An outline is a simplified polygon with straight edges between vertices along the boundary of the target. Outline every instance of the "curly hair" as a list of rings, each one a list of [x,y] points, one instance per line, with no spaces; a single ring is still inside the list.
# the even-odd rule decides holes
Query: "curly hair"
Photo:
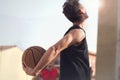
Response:
[[[83,8],[82,4],[79,3],[79,0],[68,0],[64,3],[63,8],[63,13],[67,18],[69,20],[74,23],[75,22],[81,21],[82,23],[85,19],[89,18],[88,17],[87,13],[80,13],[80,9],[84,9],[84,6]]]

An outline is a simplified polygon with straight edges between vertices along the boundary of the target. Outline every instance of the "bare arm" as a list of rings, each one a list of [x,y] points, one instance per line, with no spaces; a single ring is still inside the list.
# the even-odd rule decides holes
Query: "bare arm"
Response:
[[[33,69],[32,74],[38,75],[38,72],[39,74],[41,70],[45,67],[51,62],[56,59],[60,52],[71,45],[78,43],[83,40],[83,39],[85,36],[83,31],[79,29],[75,29],[77,30],[73,30],[71,31],[60,40],[54,45],[49,48],[45,53],[41,59],[38,63],[36,67]]]

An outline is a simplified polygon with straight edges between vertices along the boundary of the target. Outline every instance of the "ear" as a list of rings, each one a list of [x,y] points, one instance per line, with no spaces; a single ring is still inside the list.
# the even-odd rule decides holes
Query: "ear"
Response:
[[[85,9],[80,9],[80,14],[84,16],[85,20],[86,18],[87,20],[88,16]]]
[[[84,9],[80,9],[80,13],[84,14],[85,12],[86,14],[86,10]]]

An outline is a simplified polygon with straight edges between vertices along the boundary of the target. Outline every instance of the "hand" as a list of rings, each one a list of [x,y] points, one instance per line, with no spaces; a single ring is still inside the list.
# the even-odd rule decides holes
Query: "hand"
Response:
[[[32,74],[32,69],[28,67],[27,67],[23,70],[25,71],[27,75],[34,76],[33,72]]]
[[[27,75],[34,76],[36,75],[33,73],[33,69],[29,67],[24,63],[23,64],[23,69]]]
[[[38,70],[35,74],[35,76],[40,76],[41,74],[41,70]]]

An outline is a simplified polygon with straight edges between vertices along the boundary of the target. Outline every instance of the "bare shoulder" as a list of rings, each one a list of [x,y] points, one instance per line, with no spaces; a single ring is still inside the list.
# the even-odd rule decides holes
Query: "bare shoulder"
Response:
[[[77,43],[79,43],[84,39],[85,35],[84,31],[80,29],[76,29],[72,30],[68,33],[54,45],[51,47],[53,47],[57,50],[56,51],[60,52],[61,51],[69,46],[73,45]]]
[[[75,30],[71,30],[69,34],[71,34],[73,38],[76,43],[81,42],[85,37],[85,32],[81,29],[73,29]]]

